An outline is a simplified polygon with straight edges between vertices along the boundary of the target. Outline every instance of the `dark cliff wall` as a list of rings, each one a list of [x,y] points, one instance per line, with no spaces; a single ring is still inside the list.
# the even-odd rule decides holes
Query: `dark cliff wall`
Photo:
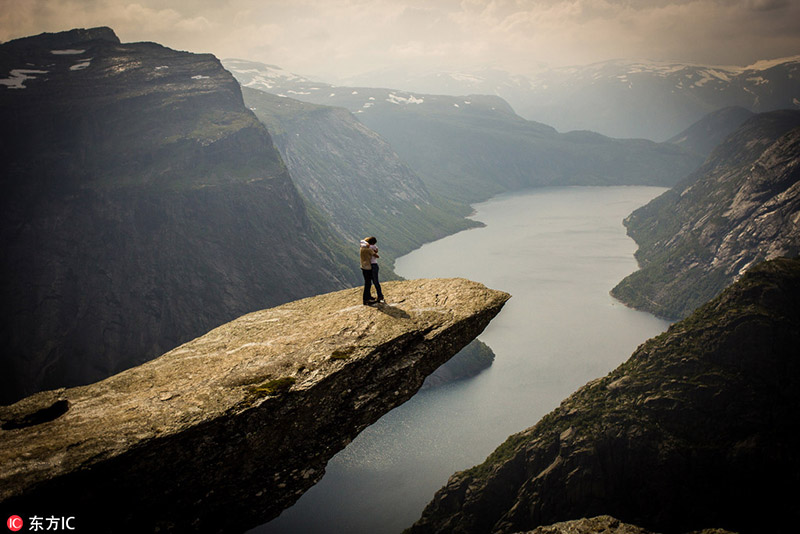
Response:
[[[0,112],[10,126],[1,130],[0,149],[5,168],[2,178],[0,292],[0,366],[9,386],[2,389],[0,402],[8,402],[41,389],[91,382],[149,359],[242,313],[350,284],[352,268],[335,235],[319,216],[309,215],[265,129],[244,105],[238,84],[213,56],[177,52],[152,43],[120,44],[106,28],[37,36],[0,45],[0,71],[28,73],[16,86],[0,86]]]
[[[514,533],[573,518],[606,514],[657,532],[673,533],[715,527],[743,533],[796,531],[796,520],[790,511],[800,496],[800,428],[796,414],[800,406],[800,370],[797,349],[800,339],[800,259],[779,259],[756,266],[738,282],[683,321],[639,347],[629,360],[611,373],[584,386],[533,427],[511,437],[478,466],[452,476],[445,487],[438,492],[409,533]]]
[[[758,115],[747,121],[720,145],[697,172],[667,192],[631,214],[625,221],[629,234],[639,246],[636,256],[641,268],[618,284],[611,292],[615,297],[632,306],[669,318],[685,317],[698,306],[716,295],[750,266],[760,261],[781,256],[793,256],[800,253],[800,111],[785,110]]]

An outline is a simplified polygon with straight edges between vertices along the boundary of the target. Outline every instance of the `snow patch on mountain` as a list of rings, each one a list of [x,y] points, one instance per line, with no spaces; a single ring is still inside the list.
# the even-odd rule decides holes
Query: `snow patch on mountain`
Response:
[[[29,69],[14,69],[9,72],[10,76],[4,79],[0,79],[0,85],[4,85],[11,89],[25,89],[24,81],[28,80],[36,79],[38,76],[31,76],[34,74],[47,74],[49,71]]]
[[[398,96],[398,95],[394,93],[390,93],[385,100],[390,103],[399,105],[420,104],[424,103],[424,98],[417,98],[411,94],[407,97]]]

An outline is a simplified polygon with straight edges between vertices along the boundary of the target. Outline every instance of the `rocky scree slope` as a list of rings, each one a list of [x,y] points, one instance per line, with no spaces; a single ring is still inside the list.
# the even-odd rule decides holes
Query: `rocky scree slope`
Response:
[[[590,132],[557,133],[552,127],[523,119],[501,98],[487,95],[453,96],[421,94],[391,89],[360,87],[337,87],[292,76],[267,65],[239,60],[225,60],[224,64],[244,86],[298,99],[310,103],[344,107],[354,113],[358,120],[385,139],[405,162],[422,178],[431,193],[455,202],[470,203],[484,200],[499,193],[537,186],[560,185],[672,185],[702,164],[702,158],[673,144],[657,144],[650,141],[613,139]]]
[[[242,316],[153,360],[92,385],[39,393],[0,410],[0,499],[4,510],[25,511],[63,509],[80,520],[85,531],[238,532],[273,519],[322,477],[327,461],[367,426],[389,410],[409,399],[421,386],[425,377],[483,331],[510,295],[461,278],[387,282],[387,290],[398,296],[394,305],[362,306],[358,288],[313,297]]]
[[[684,318],[696,307],[713,297],[755,263],[780,256],[794,256],[800,253],[800,111],[785,110],[758,115],[747,121],[717,148],[698,172],[632,214],[624,221],[629,234],[639,246],[636,256],[641,269],[626,278],[611,291],[613,295],[627,304],[667,318]]]
[[[394,259],[424,244],[477,224],[462,217],[467,213],[432,196],[423,182],[398,156],[388,143],[361,123],[347,109],[316,105],[285,97],[279,97],[260,90],[242,87],[245,102],[272,134],[273,140],[301,193],[323,212],[333,225],[349,242],[354,243],[367,235],[378,235],[383,265],[391,265]]]
[[[586,384],[533,427],[511,437],[478,466],[452,476],[445,487],[438,492],[409,533],[513,533],[573,518],[609,514],[626,522],[659,532],[672,533],[704,528],[723,528],[738,532],[795,532],[797,523],[791,511],[800,496],[800,428],[796,415],[800,405],[800,362],[797,358],[800,334],[800,259],[780,259],[757,265],[714,300],[637,349],[628,361],[606,376]]]
[[[302,201],[265,128],[243,104],[239,85],[214,56],[178,52],[153,43],[122,44],[108,27],[29,37],[0,44],[0,114],[9,126],[0,132],[0,156],[3,160],[0,238],[3,252],[0,268],[0,373],[5,379],[0,402],[8,403],[41,389],[92,382],[152,358],[245,312],[354,284],[353,259],[343,252],[340,238]]]

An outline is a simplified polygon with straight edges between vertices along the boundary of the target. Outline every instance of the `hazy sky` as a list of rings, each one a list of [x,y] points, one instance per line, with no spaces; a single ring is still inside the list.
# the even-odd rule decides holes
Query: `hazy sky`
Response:
[[[746,65],[761,59],[800,55],[800,0],[326,0],[0,0],[0,41],[33,34],[104,25],[112,27],[123,42],[153,40],[175,49],[212,53],[221,58],[235,57],[271,63],[301,74],[333,79],[388,67],[410,66],[422,69],[468,69],[492,66],[523,74],[542,64],[553,66],[584,64],[615,58],[667,60],[722,65]]]

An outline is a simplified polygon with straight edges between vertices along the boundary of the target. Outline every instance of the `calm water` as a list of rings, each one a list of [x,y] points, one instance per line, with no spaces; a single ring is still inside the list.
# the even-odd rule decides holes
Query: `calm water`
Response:
[[[396,272],[407,278],[436,277],[465,277],[514,295],[480,337],[497,355],[492,367],[475,378],[420,393],[379,420],[330,461],[324,479],[277,519],[252,531],[259,533],[331,533],[363,534],[398,533],[412,524],[432,497],[453,472],[478,464],[509,435],[531,426],[584,383],[605,374],[627,359],[640,343],[666,329],[669,323],[624,307],[609,296],[609,289],[636,268],[633,241],[627,238],[621,220],[664,190],[651,187],[579,187],[540,189],[499,197],[475,206],[475,218],[488,226],[466,231],[422,247],[397,261]]]

